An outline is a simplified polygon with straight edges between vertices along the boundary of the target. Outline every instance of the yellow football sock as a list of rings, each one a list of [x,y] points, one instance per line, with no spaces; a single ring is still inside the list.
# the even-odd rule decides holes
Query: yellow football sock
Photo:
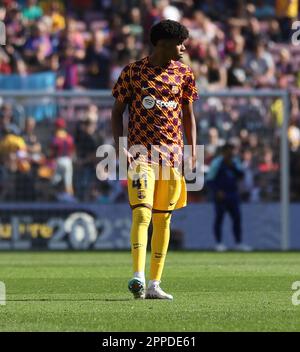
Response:
[[[162,213],[153,213],[152,221],[153,223],[153,230],[151,244],[151,255],[150,276],[150,280],[156,280],[160,281],[162,273],[164,267],[165,259],[167,253],[170,235],[170,229],[171,213],[166,212]]]
[[[148,207],[141,206],[133,209],[132,214],[131,239],[131,250],[133,261],[133,272],[145,272],[146,253],[148,236],[148,229],[151,219],[152,212]]]

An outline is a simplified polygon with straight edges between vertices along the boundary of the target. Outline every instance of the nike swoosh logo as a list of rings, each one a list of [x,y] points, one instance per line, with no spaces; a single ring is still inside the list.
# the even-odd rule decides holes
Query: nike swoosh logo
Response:
[[[146,90],[152,87],[142,87],[142,90]]]

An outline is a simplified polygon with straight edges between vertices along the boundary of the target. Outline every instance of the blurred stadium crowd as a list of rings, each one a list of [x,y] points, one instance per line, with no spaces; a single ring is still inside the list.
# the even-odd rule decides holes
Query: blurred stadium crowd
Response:
[[[287,88],[291,93],[291,118],[288,137],[290,143],[291,165],[291,200],[300,200],[300,112],[299,108],[300,74],[300,46],[291,45],[291,23],[300,16],[298,0],[204,0],[200,1],[136,0],[120,1],[116,0],[24,1],[2,0],[0,4],[0,20],[5,22],[7,31],[7,45],[0,47],[0,76],[18,75],[27,77],[41,72],[54,72],[56,90],[110,89],[126,64],[150,54],[148,34],[152,24],[166,17],[179,21],[189,29],[190,36],[184,61],[193,68],[199,92],[231,88],[245,89],[254,88]],[[66,117],[61,110],[55,120],[42,122],[54,131],[52,137],[46,143],[33,117],[28,116],[22,127],[16,120],[14,106],[3,103],[0,109],[0,200],[42,200],[115,202],[126,200],[126,184],[115,182],[99,182],[96,178],[95,169],[97,162],[94,151],[102,143],[112,143],[108,110],[94,105],[87,107],[82,115],[74,114],[72,123],[66,125]],[[221,145],[229,140],[235,144],[246,171],[241,187],[243,201],[275,201],[279,199],[279,140],[283,114],[283,107],[281,99],[209,99],[198,102],[195,108],[199,135],[198,144],[205,144],[205,164],[207,168]],[[205,201],[207,197],[206,190],[189,195],[192,201]]]

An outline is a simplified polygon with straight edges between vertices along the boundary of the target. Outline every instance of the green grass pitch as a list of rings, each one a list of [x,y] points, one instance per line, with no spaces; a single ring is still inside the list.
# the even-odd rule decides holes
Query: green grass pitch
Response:
[[[134,301],[127,289],[127,282],[131,275],[131,258],[129,252],[17,253],[1,253],[0,255],[0,280],[6,284],[6,305],[0,305],[0,331],[176,331],[180,332],[191,331],[300,331],[300,305],[296,306],[292,304],[292,283],[300,280],[300,253],[246,253],[169,252],[162,284],[162,288],[174,295],[174,301],[140,300]]]

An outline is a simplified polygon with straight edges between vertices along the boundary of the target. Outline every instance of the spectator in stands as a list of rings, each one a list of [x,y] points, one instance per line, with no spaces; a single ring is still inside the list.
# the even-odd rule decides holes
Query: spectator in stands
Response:
[[[0,141],[0,158],[5,158],[11,153],[15,153],[24,156],[25,153],[27,157],[27,149],[26,144],[24,140],[15,129],[8,125],[8,126],[4,127],[2,137]]]
[[[257,186],[255,184],[255,178],[257,174],[257,171],[253,161],[253,155],[251,151],[252,150],[247,149],[243,151],[242,162],[244,173],[244,177],[241,184],[241,195],[242,201],[249,202],[254,202],[259,200],[259,190]]]
[[[267,87],[274,86],[275,82],[275,66],[273,58],[270,52],[266,51],[266,46],[263,42],[259,40],[254,45],[254,53],[249,55],[246,65],[251,78],[252,86],[257,87]]]
[[[9,104],[5,104],[1,107],[0,114],[0,138],[1,138],[5,135],[6,135],[8,130],[13,132],[15,135],[19,135],[21,131],[17,124],[14,121],[13,107]]]
[[[207,60],[208,75],[208,89],[212,91],[220,90],[225,88],[227,84],[227,72],[225,68],[215,55],[210,55]]]
[[[64,50],[63,54],[61,57],[60,64],[60,68],[58,72],[58,81],[59,87],[57,88],[70,89],[75,89],[79,84],[79,79],[78,66],[77,64],[75,54],[76,56],[75,50],[71,45],[67,45],[67,46]]]
[[[276,15],[279,21],[283,39],[285,41],[289,41],[291,38],[292,22],[297,19],[298,15],[299,8],[298,7],[298,0],[276,0]]]
[[[294,84],[295,77],[293,73],[293,68],[291,60],[291,55],[289,50],[285,48],[280,49],[279,58],[277,65],[276,74],[278,85],[281,85],[282,88],[286,88],[292,84],[293,82]]]
[[[203,91],[208,90],[209,83],[208,82],[208,68],[206,63],[200,63],[199,61],[193,60],[195,61],[192,61],[191,65],[194,75],[195,79],[195,83],[198,91]]]
[[[43,12],[41,8],[37,3],[37,0],[26,0],[27,6],[23,8],[22,14],[25,20],[32,21],[32,22],[38,20],[43,14]]]
[[[7,44],[11,44],[17,49],[21,50],[25,43],[26,39],[26,28],[22,17],[22,13],[20,9],[16,7],[11,9],[7,12],[6,25]]]
[[[52,34],[56,34],[60,32],[65,29],[66,25],[65,17],[64,17],[61,5],[58,1],[53,1],[46,10],[44,17],[43,15],[43,20],[50,25],[51,31]]]
[[[217,26],[201,11],[197,10],[194,12],[194,16],[193,27],[189,29],[191,38],[197,38],[200,44],[201,43],[207,44],[212,43],[215,38],[216,38],[218,33],[218,29]]]
[[[74,18],[68,17],[67,16],[66,26],[65,30],[60,33],[59,46],[59,50],[63,51],[66,47],[70,47],[73,48],[74,52],[74,57],[79,61],[84,59],[86,54],[86,49],[84,36],[83,35],[78,28],[78,26],[77,22]]]
[[[283,41],[282,36],[282,34],[280,29],[279,22],[278,21],[273,19],[269,23],[269,28],[268,35],[270,39],[270,41],[275,43],[279,43]]]
[[[274,162],[274,154],[271,148],[265,148],[263,155],[263,158],[259,166],[259,170],[262,172],[270,172],[277,171],[279,167],[278,163],[276,162]]]
[[[98,30],[93,33],[93,37],[91,45],[87,48],[86,58],[88,74],[88,82],[87,86],[93,89],[104,89],[108,87],[109,83],[110,75],[111,53],[105,45],[105,36],[102,30]]]
[[[300,129],[296,122],[291,122],[288,131],[288,136],[290,147],[290,168],[291,180],[290,185],[291,197],[291,201],[299,201],[300,195],[300,183],[299,179],[300,167]]]
[[[300,128],[294,123],[293,123],[289,126],[288,131],[288,137],[291,151],[296,152],[298,152],[300,148]]]
[[[27,40],[24,47],[24,54],[28,64],[30,65],[32,72],[38,72],[42,70],[45,64],[45,61],[53,52],[52,44],[50,39],[49,30],[48,26],[44,22],[39,22],[31,25],[31,35]]]
[[[243,54],[245,47],[245,39],[241,32],[241,27],[236,25],[231,25],[229,29],[229,34],[225,41],[225,47],[226,53],[238,56]]]
[[[3,22],[6,18],[7,14],[7,10],[6,6],[2,3],[0,3],[0,21],[2,21]]]
[[[66,130],[66,124],[64,118],[58,118],[55,122],[55,132],[50,146],[51,154],[52,158],[54,158],[56,163],[56,167],[55,174],[53,179],[53,183],[57,185],[61,181],[63,181],[64,188],[64,192],[72,196],[74,195],[73,186],[73,165],[72,161],[74,153],[74,143],[73,138]]]
[[[243,31],[244,32],[245,42],[245,48],[248,52],[252,52],[255,51],[255,44],[260,41],[264,39],[264,36],[261,28],[261,24],[258,20],[258,19],[254,17],[250,17],[246,23],[246,25]]]
[[[7,74],[14,73],[21,74],[19,75],[24,75],[28,73],[28,69],[27,65],[23,59],[23,57],[17,49],[12,45],[6,45],[4,48],[4,53],[5,51],[7,61],[6,61],[9,66],[9,71],[11,72],[7,72]]]
[[[242,166],[238,159],[234,155],[234,146],[228,143],[222,147],[222,155],[216,157],[212,162],[207,177],[207,181],[212,190],[215,209],[215,215],[214,232],[216,243],[215,249],[218,251],[225,251],[227,250],[226,246],[222,243],[222,226],[225,213],[228,212],[232,218],[233,226],[233,232],[237,250],[248,251],[252,249],[242,242],[241,215],[240,204],[240,200],[238,188],[238,182],[243,177],[244,173]]]
[[[35,187],[31,172],[24,163],[26,163],[26,159],[25,161],[20,158],[17,152],[9,152],[4,156],[2,155],[3,158],[1,164],[1,168],[0,172],[1,176],[0,183],[3,183],[0,187],[1,191],[0,198],[5,201],[31,201],[35,201],[36,197]]]
[[[260,185],[261,198],[265,201],[270,201],[274,200],[274,195],[279,192],[279,174],[278,176],[279,165],[277,161],[274,161],[274,154],[271,148],[266,147],[263,152],[260,162],[258,166]]]
[[[38,137],[35,132],[36,121],[33,117],[29,117],[25,119],[25,124],[24,131],[22,135],[22,136],[26,144],[27,151],[29,160],[31,161],[32,165],[36,165],[37,166],[40,162],[42,158],[42,151],[41,144],[38,139]]]
[[[247,73],[245,65],[245,57],[243,53],[241,54],[235,54],[231,56],[231,64],[228,69],[228,87],[245,87],[247,84]]]
[[[128,27],[128,33],[136,37],[136,39],[140,42],[142,42],[144,31],[144,29],[142,23],[142,16],[141,11],[139,7],[133,7],[130,11],[130,17]]]
[[[11,74],[12,72],[12,68],[9,56],[7,54],[1,47],[0,49],[0,74]]]
[[[206,161],[208,161],[210,163],[214,157],[217,153],[220,147],[224,144],[224,140],[221,138],[220,137],[218,128],[212,127],[208,129],[208,140],[206,144],[205,142]]]
[[[131,34],[127,34],[124,38],[124,41],[125,47],[122,51],[122,53],[128,56],[129,56],[130,61],[132,61],[136,60],[141,57],[141,54],[142,52],[140,43],[138,43],[136,38],[135,36]]]
[[[30,165],[28,158],[26,145],[24,140],[15,129],[11,129],[8,124],[3,131],[3,134],[0,140],[0,162],[2,166],[1,169],[2,180],[3,184],[7,183],[8,187],[3,186],[3,199],[13,201],[21,200],[22,201],[33,201],[35,197],[34,183]]]
[[[87,118],[79,122],[75,136],[76,158],[75,166],[76,184],[76,195],[80,201],[87,201],[91,194],[91,188],[95,179],[96,174],[95,170],[97,145],[95,142],[94,136],[96,128],[96,122],[89,118]]]

